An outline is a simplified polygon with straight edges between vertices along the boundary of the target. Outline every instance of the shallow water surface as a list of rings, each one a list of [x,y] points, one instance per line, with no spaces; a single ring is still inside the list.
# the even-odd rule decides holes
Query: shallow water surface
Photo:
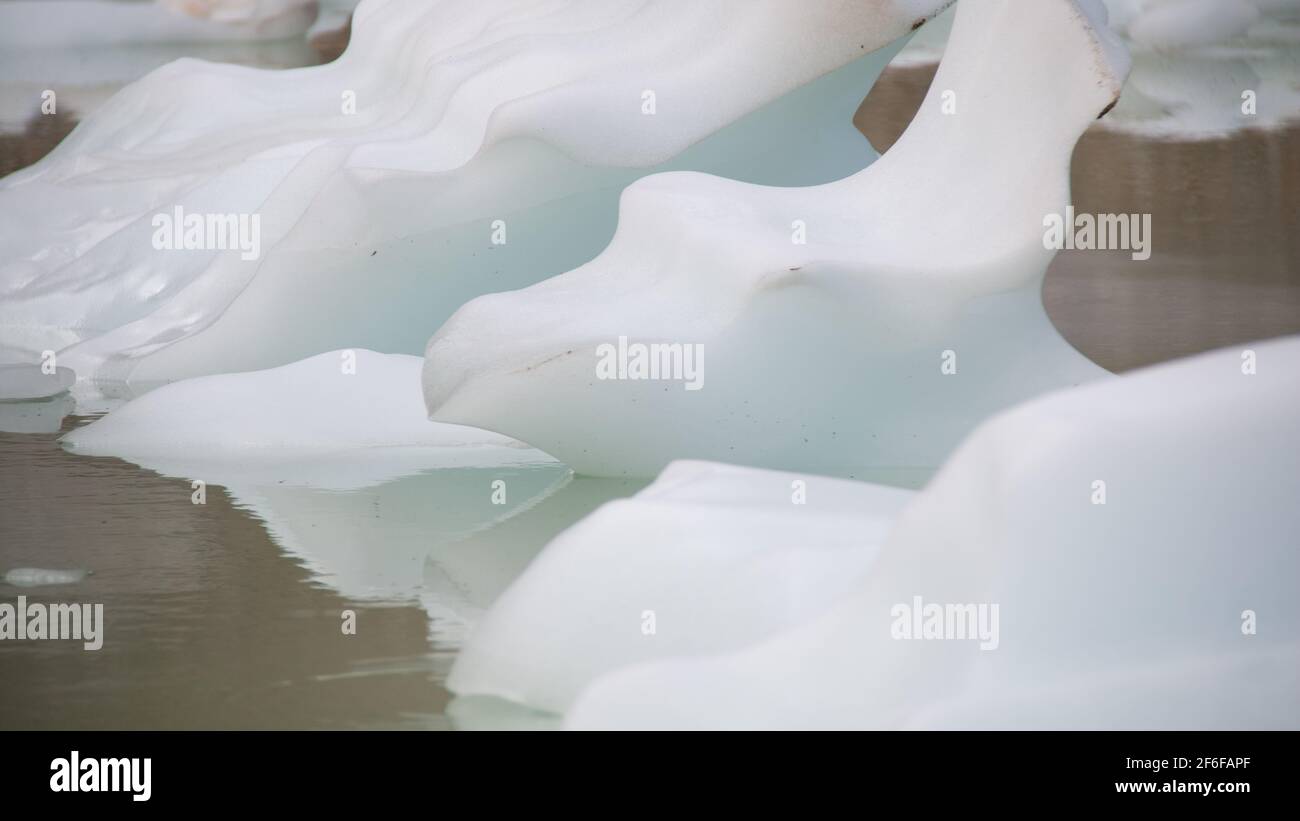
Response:
[[[441,685],[466,629],[552,535],[606,499],[635,492],[640,483],[573,479],[556,464],[513,468],[432,470],[346,490],[249,484],[235,490],[208,483],[205,504],[194,504],[189,479],[168,478],[117,459],[78,457],[60,448],[56,434],[1,434],[0,439],[0,571],[21,567],[89,570],[92,574],[77,584],[26,588],[0,583],[0,601],[103,603],[105,624],[103,649],[88,652],[76,641],[6,641],[0,645],[0,728],[447,728],[449,695]],[[503,476],[519,500],[499,511],[490,510],[488,474]],[[342,633],[343,612],[356,613],[356,636]],[[62,431],[89,420],[69,416]]]

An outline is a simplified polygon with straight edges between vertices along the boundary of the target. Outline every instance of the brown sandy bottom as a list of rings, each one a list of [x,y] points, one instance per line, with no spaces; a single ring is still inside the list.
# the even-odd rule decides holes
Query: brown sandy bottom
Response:
[[[0,600],[103,602],[107,636],[103,650],[88,653],[74,642],[4,642],[0,647],[0,728],[189,728],[446,727],[448,695],[441,683],[456,649],[433,638],[429,614],[411,602],[367,603],[351,601],[326,587],[271,539],[261,521],[232,503],[219,487],[209,486],[206,506],[191,505],[189,482],[159,476],[119,460],[80,458],[60,450],[56,435],[0,434],[0,571],[22,566],[93,569],[94,574],[78,585],[21,590],[0,584]],[[1242,134],[1230,139],[1182,143],[1126,136],[1095,127],[1079,144],[1072,171],[1076,205],[1081,212],[1153,213],[1155,242],[1152,260],[1134,263],[1125,253],[1064,252],[1053,263],[1042,291],[1049,313],[1066,338],[1098,363],[1118,371],[1224,345],[1300,331],[1300,271],[1297,130]],[[933,76],[933,68],[889,69],[863,104],[856,121],[881,151],[888,148],[911,120]],[[26,134],[0,137],[0,172],[34,163],[74,126],[74,116],[34,120]],[[358,636],[343,636],[339,617],[344,608],[357,611]],[[537,548],[551,535],[538,530]],[[86,419],[67,419],[65,431]],[[341,52],[345,34],[331,46]]]
[[[1071,168],[1072,199],[1078,214],[1152,214],[1152,256],[1137,262],[1127,252],[1063,250],[1050,265],[1044,281],[1043,300],[1051,320],[1069,342],[1099,365],[1118,372],[1216,348],[1300,332],[1300,124],[1279,130],[1246,131],[1227,138],[1181,141],[1149,138],[1115,131],[1099,123],[1087,132],[1076,147]],[[937,66],[888,67],[855,115],[854,122],[882,154],[893,145],[916,113],[932,81]]]

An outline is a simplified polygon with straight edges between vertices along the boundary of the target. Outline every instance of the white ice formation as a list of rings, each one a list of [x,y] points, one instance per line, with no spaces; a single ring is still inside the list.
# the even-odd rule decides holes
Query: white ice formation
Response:
[[[544,3],[516,0],[368,0],[357,7],[348,51],[330,65],[279,73],[179,59],[122,90],[42,161],[0,182],[0,346],[23,351],[57,350],[89,388],[120,397],[181,377],[272,367],[346,345],[419,354],[432,329],[471,296],[528,284],[588,261],[609,240],[619,189],[648,171],[681,168],[708,170],[758,182],[802,185],[834,179],[870,163],[875,154],[848,122],[853,109],[897,47],[887,48],[949,0],[572,0]],[[183,224],[185,250],[166,249]]]
[[[424,387],[432,418],[505,432],[544,450],[585,474],[652,476],[673,458],[705,459],[864,478],[895,470],[932,470],[976,423],[1008,405],[1051,389],[1107,375],[1063,341],[1041,307],[1040,283],[1054,252],[1045,247],[1045,216],[1062,213],[1069,199],[1069,163],[1077,137],[1119,96],[1128,57],[1104,26],[1105,11],[1096,0],[1023,3],[984,0],[959,5],[951,44],[921,111],[894,148],[866,169],[838,182],[803,188],[764,187],[700,174],[665,174],[642,179],[623,192],[617,235],[599,258],[569,273],[518,291],[480,297],[463,306],[428,343]],[[653,362],[658,373],[634,371],[638,350]]]
[[[552,712],[565,712],[583,687],[602,674],[640,661],[666,657],[715,654],[744,647],[785,627],[811,619],[859,585],[892,521],[914,492],[842,480],[695,462],[676,462],[636,497],[610,502],[553,540],[472,631],[474,639],[461,653],[447,686],[459,693],[489,695]]]
[[[282,461],[304,456],[358,448],[489,447],[523,447],[503,436],[462,426],[430,423],[423,411],[418,386],[422,362],[418,356],[379,354],[365,349],[346,349],[321,354],[289,365],[253,372],[212,375],[168,384],[127,403],[95,422],[70,432],[63,440],[68,449],[83,455],[112,455],[147,464],[156,460],[226,459],[245,466],[260,458]]]
[[[1300,460],[1300,336],[1202,355],[1050,395],[1001,413],[972,434],[920,494],[806,476],[806,507],[791,497],[791,475],[723,466],[677,464],[634,500],[611,503],[557,538],[494,607],[471,637],[449,680],[459,696],[497,695],[563,714],[570,727],[1071,728],[1300,728],[1300,544],[1300,483],[1294,467]],[[647,610],[656,615],[653,633],[642,630]]]
[[[274,542],[309,567],[316,580],[353,599],[413,600],[423,587],[429,551],[507,518],[567,482],[569,471],[543,454],[493,433],[427,421],[419,392],[420,357],[344,349],[265,371],[199,377],[163,386],[64,436],[65,447],[79,455],[119,457],[166,475],[224,487],[235,503],[263,522]],[[505,583],[474,584],[476,608],[485,607]],[[503,494],[494,497],[494,482],[502,482]],[[463,560],[457,566],[472,575],[472,567]]]

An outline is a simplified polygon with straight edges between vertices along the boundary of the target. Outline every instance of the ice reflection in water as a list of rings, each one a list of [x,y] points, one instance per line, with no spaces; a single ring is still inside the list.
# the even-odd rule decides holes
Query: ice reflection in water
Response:
[[[107,634],[103,650],[92,654],[62,642],[6,642],[0,649],[0,727],[446,727],[448,693],[440,686],[465,630],[554,534],[608,498],[634,493],[640,483],[572,478],[567,468],[533,451],[506,448],[368,450],[287,465],[173,463],[145,469],[117,459],[81,457],[62,450],[55,435],[0,435],[0,567],[86,568],[95,572],[77,584],[24,590],[0,583],[0,600],[104,602]],[[193,477],[206,481],[206,505],[192,505]],[[341,613],[357,613],[357,635],[342,635]],[[504,504],[493,504],[493,481],[504,481]],[[62,431],[89,420],[73,416]]]

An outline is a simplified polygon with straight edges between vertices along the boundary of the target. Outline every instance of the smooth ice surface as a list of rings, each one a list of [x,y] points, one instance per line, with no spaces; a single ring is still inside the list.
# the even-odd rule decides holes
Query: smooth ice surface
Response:
[[[1211,353],[1050,395],[998,415],[968,438],[935,478],[903,511],[853,594],[822,616],[736,653],[627,666],[599,679],[582,693],[566,717],[570,727],[1070,728],[1277,729],[1300,727],[1300,544],[1300,480],[1295,469],[1300,462],[1300,336]],[[998,605],[996,649],[982,650],[978,639],[896,639],[898,608],[919,596],[929,605]],[[742,546],[750,535],[738,526],[712,549],[721,552]],[[614,657],[608,649],[594,644],[590,668]],[[790,537],[785,547],[796,555],[817,543]],[[675,546],[667,539],[643,549],[650,558]],[[685,566],[665,561],[660,573],[690,576]],[[561,673],[540,666],[531,673],[541,683]],[[530,635],[533,626],[516,613],[515,634]],[[768,606],[766,591],[754,588],[752,606]],[[671,524],[642,522],[643,532]]]
[[[1082,131],[1117,98],[1128,64],[1124,49],[1109,35],[1099,1],[959,3],[950,46],[920,113],[898,143],[881,159],[852,177],[812,188],[765,187],[699,174],[663,174],[642,179],[623,192],[618,231],[606,251],[588,265],[523,290],[481,297],[463,306],[427,344],[424,391],[432,417],[509,433],[557,457],[582,474],[651,476],[675,458],[696,458],[858,477],[882,470],[934,468],[975,424],[1001,408],[1051,389],[1107,375],[1062,340],[1042,309],[1039,285],[1054,252],[1044,247],[1044,217],[1067,207],[1071,151]],[[603,378],[599,363],[623,343],[670,344],[702,351],[696,390],[685,380]],[[955,95],[956,113],[945,113],[948,93]]]
[[[43,161],[0,182],[0,345],[30,351],[53,349],[86,381],[78,387],[123,397],[180,377],[271,367],[345,345],[418,354],[432,331],[466,298],[522,286],[588,261],[609,240],[619,189],[648,171],[691,167],[779,185],[825,182],[865,166],[875,154],[849,123],[853,110],[897,47],[883,48],[945,5],[948,0],[574,0],[542,4],[520,0],[367,0],[355,12],[350,45],[340,60],[315,68],[273,72],[178,59],[114,95]],[[155,219],[177,214],[183,218],[259,217],[257,252],[205,239],[201,250],[158,250]]]
[[[120,456],[139,462],[143,458],[186,460],[203,456],[224,457],[241,462],[261,458],[278,461],[356,448],[487,447],[524,448],[504,436],[461,426],[430,423],[425,416],[419,394],[420,357],[384,354],[362,349],[348,349],[320,354],[297,363],[261,371],[200,377],[163,386],[64,436],[65,447],[79,454]]]
[[[265,371],[199,377],[163,386],[64,436],[65,447],[80,455],[120,457],[162,474],[222,487],[235,503],[264,523],[273,541],[309,568],[315,580],[353,599],[416,600],[425,588],[426,561],[434,549],[486,529],[554,492],[569,480],[569,470],[546,455],[497,434],[426,420],[419,390],[420,357],[344,349]],[[454,587],[478,591],[473,612],[457,609],[456,620],[466,621],[489,603],[505,582],[486,583],[456,576]],[[454,568],[470,577],[487,555],[466,556]],[[506,493],[493,495],[498,481]]]
[[[713,654],[746,646],[781,629],[810,619],[858,585],[893,519],[913,492],[841,480],[696,462],[676,462],[633,498],[610,502],[556,538],[501,597],[472,633],[447,683],[459,696],[496,696],[540,710],[563,713],[583,687],[603,673],[641,661],[687,655]]]

